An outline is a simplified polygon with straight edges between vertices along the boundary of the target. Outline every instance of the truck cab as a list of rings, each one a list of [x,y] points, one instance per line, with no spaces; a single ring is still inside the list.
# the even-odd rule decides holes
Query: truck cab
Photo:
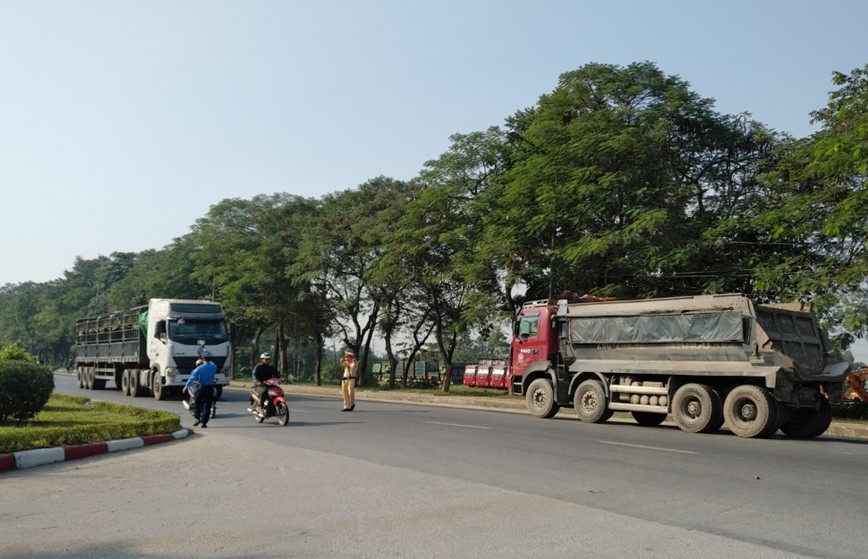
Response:
[[[158,373],[162,381],[160,388],[183,386],[189,377],[201,352],[206,350],[211,353],[218,370],[214,383],[219,387],[229,384],[230,376],[227,365],[230,353],[230,347],[224,311],[220,304],[204,301],[161,299],[151,299],[147,315],[147,354],[151,364],[151,369]]]
[[[545,373],[557,359],[558,349],[555,319],[557,307],[545,301],[535,301],[524,304],[516,317],[511,348],[509,374],[512,385],[512,392],[519,395],[524,394],[523,390],[525,375],[535,372]]]

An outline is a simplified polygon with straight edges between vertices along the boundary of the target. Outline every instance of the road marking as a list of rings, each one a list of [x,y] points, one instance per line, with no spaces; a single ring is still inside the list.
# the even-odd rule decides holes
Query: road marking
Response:
[[[458,424],[441,422],[429,421],[424,422],[430,424],[432,424],[459,427],[477,429],[489,430],[493,428],[483,426],[473,425]]]
[[[696,452],[656,447],[624,443],[608,441],[597,441],[603,444],[607,444],[614,445],[630,447],[644,449],[687,454],[697,454]]]

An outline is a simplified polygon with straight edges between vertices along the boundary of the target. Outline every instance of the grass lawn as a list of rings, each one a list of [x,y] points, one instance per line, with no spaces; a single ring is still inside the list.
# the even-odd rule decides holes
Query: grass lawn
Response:
[[[173,432],[180,429],[180,418],[177,414],[105,402],[92,402],[89,398],[54,393],[45,408],[30,421],[0,423],[0,453],[4,453],[56,446],[100,442],[147,435]]]

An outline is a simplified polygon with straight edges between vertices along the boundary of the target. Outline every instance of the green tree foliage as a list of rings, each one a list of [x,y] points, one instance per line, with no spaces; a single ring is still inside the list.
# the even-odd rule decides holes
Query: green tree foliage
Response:
[[[814,304],[845,343],[868,332],[868,265],[865,248],[868,230],[868,201],[865,194],[868,66],[835,76],[828,106],[812,114],[820,130],[809,138],[793,139],[775,133],[746,115],[723,115],[679,77],[665,74],[649,61],[625,66],[590,64],[561,75],[554,90],[506,118],[506,127],[451,136],[449,150],[427,163],[411,183],[380,177],[316,200],[281,194],[222,200],[194,223],[189,233],[160,250],[80,259],[58,281],[0,286],[0,346],[16,343],[46,363],[65,364],[71,354],[75,319],[139,305],[153,297],[217,299],[226,307],[236,357],[247,344],[251,364],[262,349],[279,352],[279,367],[300,377],[312,361],[318,383],[328,341],[356,350],[365,366],[376,335],[382,336],[393,371],[398,358],[411,362],[432,336],[442,363],[449,367],[459,347],[480,339],[516,311],[521,295],[535,300],[556,297],[562,290],[628,298],[739,290],[770,301],[799,299]]]
[[[779,150],[777,164],[763,177],[771,195],[764,210],[751,222],[771,246],[780,247],[771,258],[757,266],[757,282],[762,289],[777,298],[798,299],[813,304],[832,324],[845,328],[841,340],[846,347],[854,335],[863,336],[868,332],[868,257],[865,250],[868,239],[868,193],[865,186],[868,173],[868,64],[847,74],[834,73],[833,84],[838,88],[830,93],[828,106],[812,113],[813,121],[821,126],[820,130],[809,138],[788,143]]]
[[[509,218],[493,223],[496,233],[513,257],[513,273],[520,273],[531,298],[545,298],[563,289],[628,298],[749,288],[740,254],[721,251],[716,239],[707,240],[703,233],[737,209],[755,189],[756,170],[771,138],[759,125],[713,112],[712,100],[701,98],[680,78],[664,74],[648,61],[623,68],[595,63],[562,75],[556,90],[540,99],[539,106],[512,119],[527,128],[515,131],[515,165],[508,175],[499,206]]]
[[[126,275],[112,287],[108,297],[112,308],[118,310],[144,305],[152,298],[205,299],[210,298],[211,286],[192,279],[195,268],[196,249],[190,235],[174,239],[172,243],[160,250],[147,250],[135,256],[132,266]]]
[[[37,361],[36,357],[30,354],[16,344],[10,344],[0,349],[0,361],[5,361],[14,360],[32,363],[36,363]]]
[[[288,338],[309,336],[315,328],[311,303],[306,284],[295,281],[289,270],[296,256],[298,240],[316,206],[313,201],[286,194],[258,195],[251,200],[229,199],[211,207],[207,215],[196,222],[189,240],[194,254],[195,269],[190,274],[191,279],[210,288],[210,298],[223,302],[230,319],[239,329],[232,341],[236,346],[240,336],[253,340],[250,361],[254,363],[259,352],[260,335],[274,327],[274,347],[279,350],[278,367],[285,371],[288,361],[286,353]]]

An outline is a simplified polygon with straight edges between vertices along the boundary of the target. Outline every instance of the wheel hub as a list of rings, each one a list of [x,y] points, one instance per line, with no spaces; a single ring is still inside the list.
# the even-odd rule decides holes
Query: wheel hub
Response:
[[[741,405],[740,412],[741,418],[747,421],[751,421],[757,419],[757,410],[756,406],[752,403],[748,402]]]
[[[686,411],[692,418],[696,418],[701,415],[702,409],[700,402],[694,400],[689,402],[686,407]]]

